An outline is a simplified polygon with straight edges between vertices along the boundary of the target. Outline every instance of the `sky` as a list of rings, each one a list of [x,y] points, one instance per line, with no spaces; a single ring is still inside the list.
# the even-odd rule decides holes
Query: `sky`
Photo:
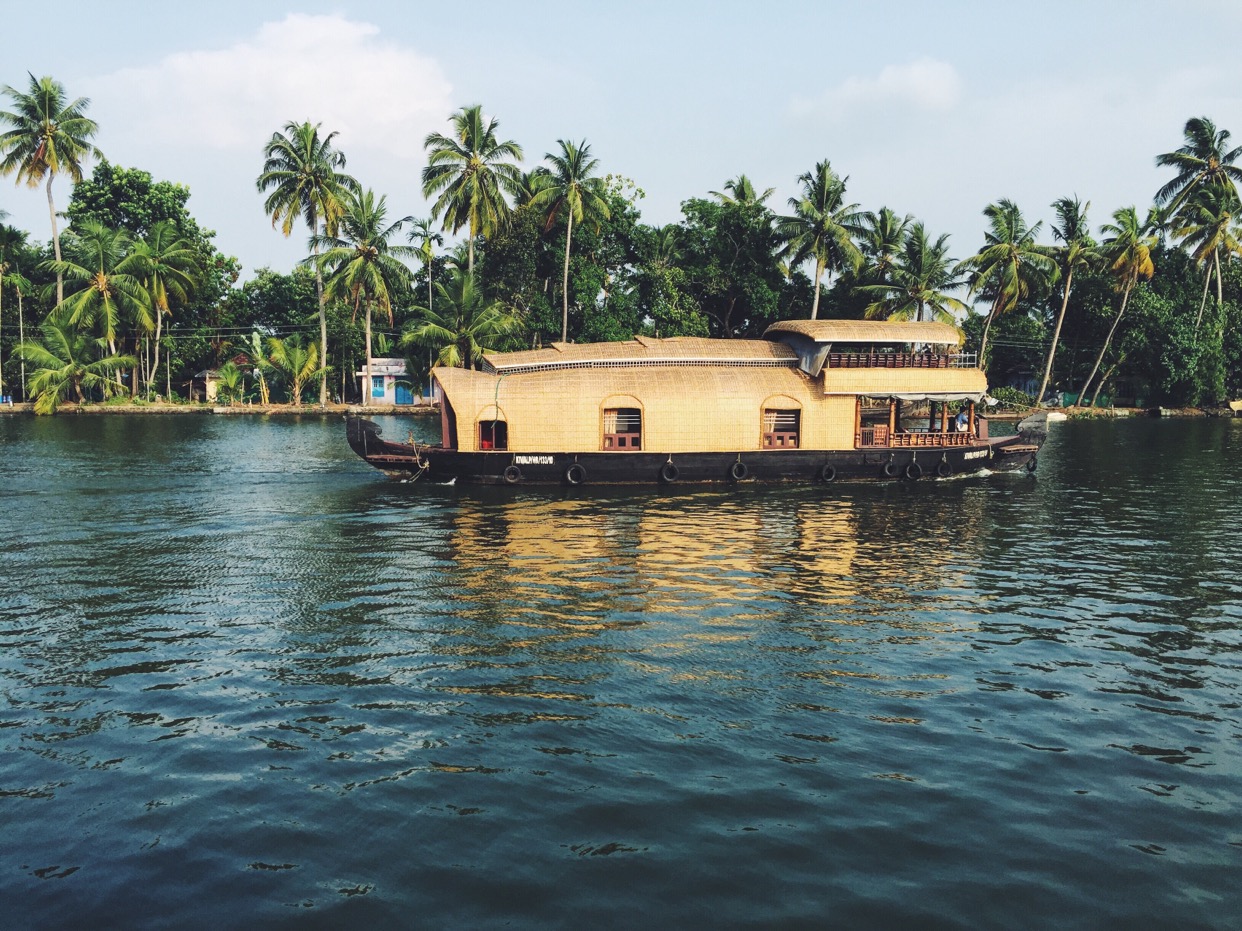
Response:
[[[1235,63],[1242,13],[1240,0],[979,2],[893,0],[889,2],[632,0],[628,3],[475,1],[466,5],[393,0],[350,3],[215,0],[211,3],[59,2],[53,9],[62,28],[49,28],[48,7],[0,0],[3,35],[0,84],[26,89],[29,73],[56,77],[71,97],[86,96],[100,129],[95,142],[111,162],[189,186],[191,214],[216,235],[218,249],[241,260],[244,279],[265,265],[285,272],[308,253],[307,233],[297,228],[288,240],[272,227],[255,186],[265,142],[287,122],[309,120],[335,132],[351,175],[389,200],[390,217],[431,214],[419,182],[427,133],[448,130],[448,116],[461,106],[479,104],[499,121],[499,136],[521,143],[530,169],[563,138],[589,142],[603,172],[630,177],[646,195],[638,202],[645,223],[674,223],[687,198],[707,196],[741,173],[774,192],[768,203],[782,213],[800,175],[825,158],[847,179],[847,199],[870,211],[885,206],[921,219],[932,234],[949,233],[952,256],[970,255],[982,245],[985,205],[1007,196],[1047,230],[1053,199],[1074,194],[1089,202],[1096,227],[1123,205],[1146,207],[1169,173],[1155,167],[1154,156],[1181,146],[1184,121],[1201,114],[1242,135],[1242,92]],[[47,241],[50,231],[45,194],[16,184],[0,178],[0,207],[14,224]],[[53,189],[59,210],[70,200],[67,179],[58,178]]]

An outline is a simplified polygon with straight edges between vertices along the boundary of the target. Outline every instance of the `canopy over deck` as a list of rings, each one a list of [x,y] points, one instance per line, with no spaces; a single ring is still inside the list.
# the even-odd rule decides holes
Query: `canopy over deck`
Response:
[[[793,334],[804,337],[818,344],[904,344],[961,345],[962,335],[953,325],[937,322],[904,322],[836,319],[830,320],[804,320],[784,321],[773,324],[765,331],[764,338],[780,340],[781,334]]]
[[[764,332],[764,339],[787,344],[798,353],[800,369],[813,377],[818,376],[834,346],[850,345],[889,346],[893,345],[956,346],[962,343],[962,335],[954,326],[937,322],[904,322],[853,320],[796,320],[774,323]]]

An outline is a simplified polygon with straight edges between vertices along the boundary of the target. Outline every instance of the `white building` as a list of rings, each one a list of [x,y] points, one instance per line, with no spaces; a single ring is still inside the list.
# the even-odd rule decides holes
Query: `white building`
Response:
[[[366,369],[359,370],[356,374],[359,384],[360,391],[367,404],[382,405],[413,405],[420,402],[414,378],[409,374],[406,361],[402,358],[372,358],[371,362],[371,385],[366,384]]]

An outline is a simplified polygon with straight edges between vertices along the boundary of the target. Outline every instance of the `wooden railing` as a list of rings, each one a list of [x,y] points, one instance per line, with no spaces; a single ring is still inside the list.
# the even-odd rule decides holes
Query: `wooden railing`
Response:
[[[856,435],[856,448],[936,448],[969,446],[973,439],[970,433],[964,432],[906,432],[890,433],[887,426],[863,427]]]
[[[949,354],[924,352],[920,353],[870,352],[868,353],[829,353],[827,360],[827,368],[970,368],[976,365],[976,353],[961,353]]]

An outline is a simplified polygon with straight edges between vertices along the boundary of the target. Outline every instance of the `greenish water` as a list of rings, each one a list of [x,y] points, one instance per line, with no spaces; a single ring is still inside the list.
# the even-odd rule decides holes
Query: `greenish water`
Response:
[[[1036,474],[915,483],[731,490],[589,491],[485,490],[393,483],[352,457],[337,418],[114,417],[0,418],[0,827],[0,895],[7,927],[583,927],[1238,927],[1242,868],[1242,421],[1074,423],[1055,426]],[[412,422],[391,419],[386,433],[403,438]]]

